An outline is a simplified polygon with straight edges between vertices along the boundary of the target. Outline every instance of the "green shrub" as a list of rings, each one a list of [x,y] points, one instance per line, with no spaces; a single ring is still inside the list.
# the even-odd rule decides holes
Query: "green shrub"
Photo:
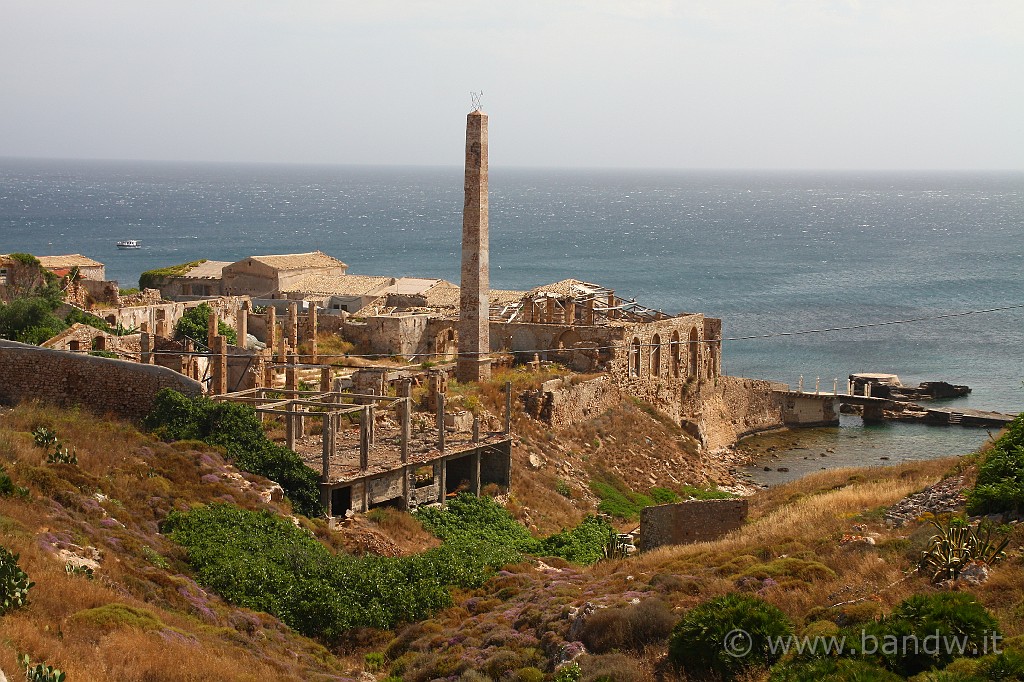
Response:
[[[895,673],[908,676],[934,668],[943,668],[958,657],[983,655],[991,648],[991,638],[999,633],[997,621],[968,593],[947,592],[943,593],[913,595],[900,604],[891,615],[876,623],[865,625],[864,635],[875,637],[878,644],[877,661]],[[955,647],[947,647],[944,642],[961,637]],[[918,643],[904,651],[902,644],[905,640]],[[851,633],[851,639],[861,639],[862,632]],[[893,645],[887,650],[885,646],[886,641]],[[934,646],[928,644],[937,637]],[[870,651],[861,654],[872,655]],[[958,650],[962,643],[963,651]]]
[[[23,606],[27,603],[29,590],[35,585],[29,579],[28,575],[22,570],[18,564],[19,555],[14,554],[0,545],[0,616],[8,612]]]
[[[233,604],[267,612],[278,617],[301,633],[330,642],[338,641],[345,632],[356,627],[393,628],[397,623],[418,621],[451,604],[448,587],[479,588],[492,574],[495,567],[517,560],[515,553],[492,546],[448,543],[418,555],[395,558],[335,555],[310,534],[270,511],[252,512],[228,504],[216,504],[186,512],[171,512],[163,529],[174,541],[184,546],[199,581]]]
[[[516,521],[506,509],[489,498],[480,498],[467,494],[462,494],[452,500],[443,508],[426,508],[415,513],[416,517],[426,529],[447,543],[487,546],[538,556],[555,556],[580,564],[594,563],[604,556],[604,548],[612,531],[611,526],[596,517],[588,517],[576,528],[558,533],[543,539],[534,538],[524,526]]]
[[[163,389],[157,394],[152,411],[144,420],[144,425],[166,441],[198,440],[211,445],[223,447],[228,455],[240,469],[269,478],[280,485],[297,512],[312,517],[322,513],[319,491],[319,477],[295,452],[269,441],[254,410],[242,404],[215,401],[203,396],[189,398],[170,389]]]
[[[183,275],[193,268],[206,262],[206,258],[190,262],[148,271],[142,273],[139,280],[139,289],[154,288],[159,288],[159,286],[165,278]]]
[[[55,336],[68,327],[66,324],[53,313],[59,303],[59,297],[56,301],[40,296],[17,298],[7,304],[0,303],[0,338],[36,345],[40,344]]]
[[[28,489],[24,487],[16,485],[12,481],[2,465],[0,465],[0,497],[15,495],[27,499],[29,495]]]
[[[800,661],[774,666],[768,682],[899,682],[903,678],[875,664],[863,660],[849,659],[824,658],[811,661]]]
[[[731,593],[711,600],[687,612],[674,629],[669,640],[668,658],[673,665],[696,677],[717,676],[731,679],[749,668],[760,666],[767,667],[776,662],[783,652],[770,646],[770,641],[792,635],[792,625],[781,610],[759,598],[739,593]],[[725,647],[728,635],[731,651]],[[735,631],[744,631],[745,636]]]
[[[1024,412],[1009,424],[1004,434],[993,444],[980,463],[975,487],[968,492],[968,512],[973,515],[979,515],[1012,512],[1019,513],[1024,511]]]
[[[680,489],[681,494],[690,498],[699,500],[722,499],[729,499],[735,497],[735,495],[726,491],[720,489],[714,485],[704,488],[688,485],[683,485]]]
[[[629,491],[621,481],[615,481],[615,484],[594,480],[590,484],[591,489],[600,499],[598,510],[603,513],[628,521],[637,519],[642,508],[654,505],[654,500],[646,495]]]
[[[570,662],[557,669],[552,679],[555,682],[580,682],[582,675],[581,666],[575,662]]]
[[[207,343],[209,319],[212,309],[207,303],[203,303],[186,311],[174,326],[176,338],[188,338],[203,344]],[[228,343],[234,346],[237,342],[237,335],[234,328],[219,320],[218,325],[218,334],[225,337]]]
[[[599,654],[619,650],[641,651],[649,645],[665,640],[672,631],[676,619],[671,610],[664,602],[658,599],[648,599],[638,604],[597,610],[586,619],[580,633],[580,639],[589,651]]]

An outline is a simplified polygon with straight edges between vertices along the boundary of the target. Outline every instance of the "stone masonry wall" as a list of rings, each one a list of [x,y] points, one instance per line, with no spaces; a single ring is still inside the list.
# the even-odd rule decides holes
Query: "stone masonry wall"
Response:
[[[161,367],[53,350],[7,341],[0,341],[0,403],[13,404],[32,399],[64,406],[80,406],[99,414],[112,413],[123,418],[136,420],[148,413],[157,392],[163,388],[168,387],[190,396],[202,394],[201,384],[171,370]]]
[[[640,528],[640,551],[646,551],[665,545],[673,545],[712,541],[720,538],[743,525],[748,515],[748,499],[726,499],[717,500],[690,501],[681,503],[652,506],[641,509]]]

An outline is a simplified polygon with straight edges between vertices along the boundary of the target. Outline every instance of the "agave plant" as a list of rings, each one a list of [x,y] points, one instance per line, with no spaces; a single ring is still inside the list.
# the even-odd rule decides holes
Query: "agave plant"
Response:
[[[937,531],[930,540],[929,546],[923,554],[917,570],[930,574],[933,583],[949,579],[956,580],[967,566],[974,563],[979,563],[991,566],[1003,560],[1006,556],[1005,549],[1009,543],[1009,538],[999,539],[993,537],[993,528],[991,524],[980,524],[974,527],[961,517],[952,517],[944,524],[937,520],[930,521]]]

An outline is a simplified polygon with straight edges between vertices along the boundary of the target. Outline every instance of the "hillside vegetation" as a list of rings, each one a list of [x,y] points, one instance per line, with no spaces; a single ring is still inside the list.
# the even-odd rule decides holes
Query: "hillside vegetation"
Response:
[[[626,559],[603,560],[608,523],[588,515],[617,493],[629,503],[720,494],[707,478],[682,475],[701,468],[685,437],[642,406],[628,401],[591,421],[555,433],[540,422],[518,422],[514,485],[504,504],[466,496],[416,515],[377,509],[334,531],[270,499],[268,479],[236,469],[249,448],[270,448],[262,429],[241,449],[215,434],[252,425],[244,412],[223,414],[190,404],[156,433],[184,439],[169,443],[119,422],[32,404],[0,414],[0,586],[20,596],[0,612],[0,669],[15,679],[23,656],[65,670],[68,680],[339,680],[369,675],[381,680],[673,680],[709,678],[756,680],[1007,680],[1024,678],[1024,533],[1015,521],[1017,498],[985,487],[994,466],[1005,481],[1021,473],[1005,455],[1017,453],[1021,419],[982,455],[875,468],[827,471],[753,495],[748,524],[716,542],[664,548]],[[755,633],[924,635],[934,629],[977,637],[1000,633],[1005,652],[951,656],[826,656],[762,651],[740,661],[718,652],[720,633],[742,625]],[[995,544],[976,547],[976,557],[986,557],[986,579],[940,583],[943,545],[935,537],[983,537],[969,522],[933,521],[927,512],[902,527],[885,523],[886,508],[939,481],[973,487],[975,474],[979,484],[970,497],[1006,499],[1010,515],[990,528]],[[495,399],[486,385],[475,396],[485,412]],[[659,453],[673,467],[638,466]],[[935,560],[918,572],[926,554]]]

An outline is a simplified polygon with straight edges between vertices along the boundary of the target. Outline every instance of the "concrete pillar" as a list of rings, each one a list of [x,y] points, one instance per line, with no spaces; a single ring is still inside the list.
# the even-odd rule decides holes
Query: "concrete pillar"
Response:
[[[285,335],[283,333],[278,336],[278,363],[283,365],[286,361],[286,354],[287,352]]]
[[[219,319],[216,310],[211,310],[208,320],[208,324],[207,339],[206,343],[208,347],[212,349],[214,345],[214,339],[219,336]]]
[[[465,165],[459,332],[459,354],[457,362],[457,378],[466,383],[483,381],[490,377],[489,339],[489,230],[488,207],[488,118],[479,108],[467,115]]]
[[[290,402],[287,409],[289,413],[286,417],[286,439],[288,443],[288,448],[294,450],[299,436],[300,427],[299,416],[296,414],[297,410],[297,406]],[[294,400],[298,397],[294,392],[298,390],[298,369],[295,362],[295,354],[289,354],[286,369],[285,386],[287,399]]]
[[[472,461],[471,488],[472,492],[475,496],[479,497],[481,493],[481,453],[478,447],[474,452],[472,456]]]
[[[397,407],[399,413],[400,431],[401,460],[403,464],[408,463],[409,452],[409,448],[411,437],[411,422],[412,404],[411,400],[412,384],[411,379],[403,379],[399,384],[397,389],[398,397],[402,398]]]
[[[607,313],[607,318],[612,319],[618,317],[618,312],[610,309],[616,306],[616,301],[614,292],[609,292],[607,305],[609,309]]]
[[[594,316],[594,308],[595,302],[593,298],[587,299],[586,314],[586,324],[590,325],[594,325],[595,321]]]
[[[370,421],[372,418],[372,414],[370,410],[370,406],[364,406],[360,414],[360,471],[365,472],[368,468],[370,441]]]
[[[325,365],[321,370],[320,389],[321,393],[327,393],[331,391],[332,378],[331,373],[331,368]]]
[[[269,389],[274,387],[274,369],[271,361],[266,361],[263,366],[263,387]]]
[[[288,343],[293,353],[298,348],[298,304],[295,300],[289,303],[288,314]]]
[[[322,468],[321,481],[325,483],[329,482],[330,476],[330,465],[332,450],[332,445],[335,437],[334,430],[334,421],[332,412],[324,412],[322,422]]]
[[[446,490],[447,468],[447,460],[443,458],[438,461],[437,466],[439,467],[438,478],[438,499],[437,501],[443,504],[446,502]]]
[[[169,338],[169,328],[168,323],[166,319],[159,319],[156,321],[155,330],[156,336],[163,338]]]
[[[555,298],[548,298],[546,302],[546,307],[545,311],[544,322],[551,324],[555,323]]]
[[[325,511],[325,515],[329,519],[333,518],[332,499],[332,492],[331,487],[327,484],[320,484],[320,501],[322,506]]]
[[[575,301],[571,300],[566,302],[565,313],[565,324],[570,325],[575,324],[576,318],[576,306]]]
[[[270,306],[267,310],[267,331],[266,346],[272,350],[276,347],[276,334],[277,330],[276,307]]]
[[[310,302],[308,316],[307,337],[309,342],[311,359],[307,362],[316,363],[318,354],[317,341],[318,314],[316,304]]]
[[[507,381],[505,388],[505,435],[511,435],[512,408],[512,385],[511,381]]]
[[[214,355],[211,359],[213,362],[211,392],[217,395],[223,395],[228,392],[227,359],[227,337],[217,336],[212,339],[213,343],[211,349]]]
[[[246,348],[246,338],[248,334],[248,308],[244,305],[239,308],[236,314],[236,327],[237,345],[242,348]]]
[[[146,364],[153,364],[153,358],[152,352],[153,348],[153,340],[148,331],[141,332],[140,339],[141,352],[140,359],[141,363]]]
[[[474,416],[472,424],[472,442],[477,443],[480,439],[480,421],[478,416]]]
[[[436,421],[438,433],[437,440],[437,446],[439,451],[443,454],[445,450],[445,428],[444,424],[445,406],[445,394],[440,392],[437,396],[437,406]]]

